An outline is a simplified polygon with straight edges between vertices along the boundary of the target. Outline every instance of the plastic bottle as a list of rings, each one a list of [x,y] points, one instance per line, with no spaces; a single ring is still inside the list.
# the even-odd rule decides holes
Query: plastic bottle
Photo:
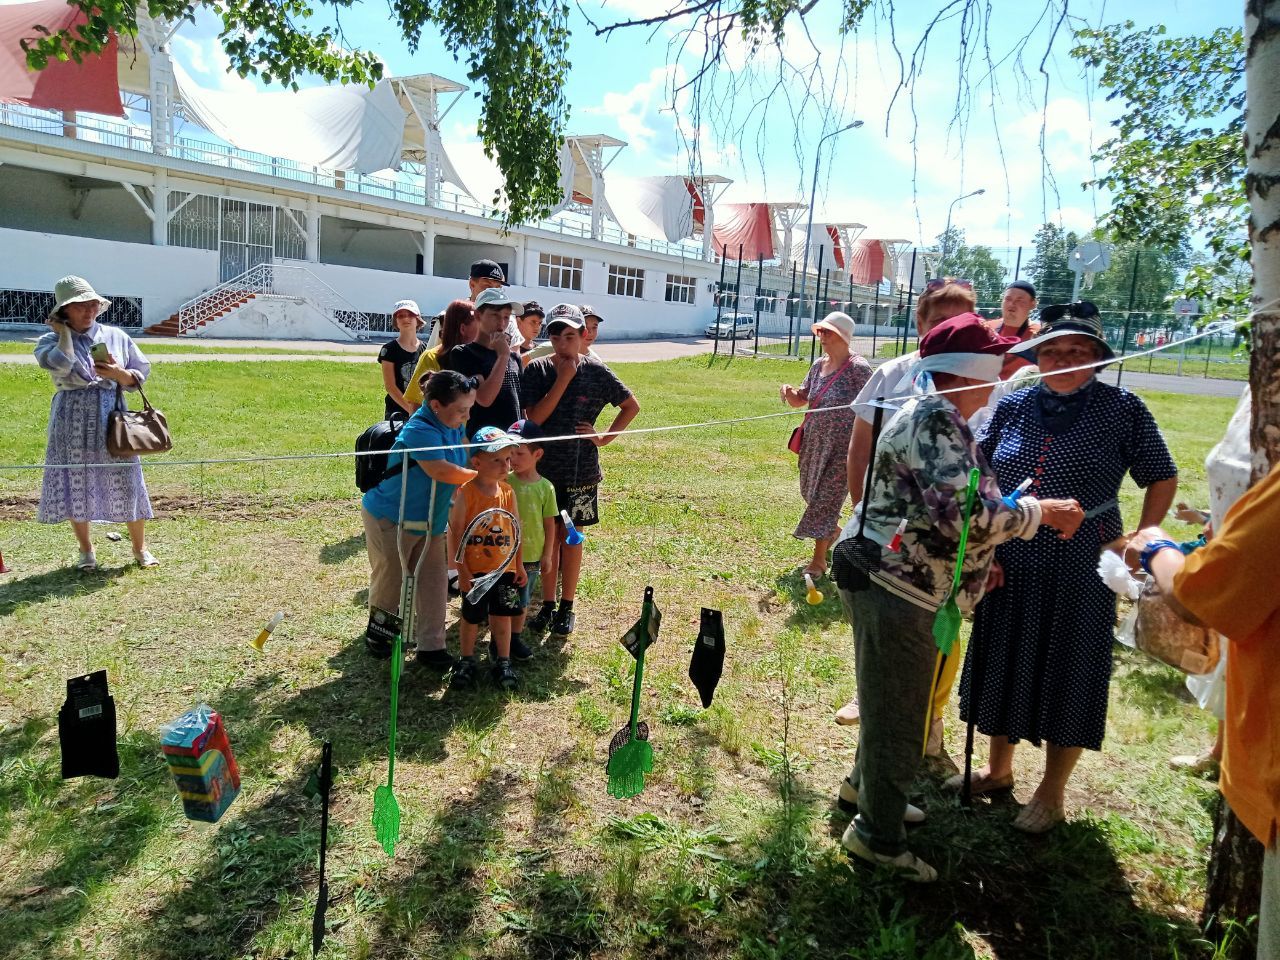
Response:
[[[273,615],[269,621],[252,642],[251,640],[251,645],[260,653],[264,652],[264,648],[266,643],[274,631],[283,620],[285,616],[284,612],[278,612]]]

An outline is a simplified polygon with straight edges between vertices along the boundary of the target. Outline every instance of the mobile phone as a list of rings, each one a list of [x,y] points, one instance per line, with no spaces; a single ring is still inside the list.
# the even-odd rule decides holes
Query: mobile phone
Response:
[[[94,361],[99,362],[104,362],[108,360],[110,356],[108,346],[103,342],[95,342],[91,347],[90,352]]]

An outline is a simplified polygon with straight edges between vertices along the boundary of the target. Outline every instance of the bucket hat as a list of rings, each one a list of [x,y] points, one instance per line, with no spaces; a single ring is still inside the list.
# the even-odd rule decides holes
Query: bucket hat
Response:
[[[112,301],[97,294],[89,282],[79,276],[67,276],[57,281],[54,286],[55,304],[48,317],[52,320],[64,306],[73,303],[92,301],[99,301],[102,305],[100,313],[110,307]]]
[[[1021,344],[1009,353],[1034,362],[1036,349],[1054,339],[1076,335],[1088,337],[1099,345],[1102,360],[1111,361],[1115,359],[1114,351],[1106,341],[1098,309],[1091,301],[1077,301],[1073,303],[1048,305],[1040,310],[1039,318],[1041,325],[1040,333],[1035,337]]]

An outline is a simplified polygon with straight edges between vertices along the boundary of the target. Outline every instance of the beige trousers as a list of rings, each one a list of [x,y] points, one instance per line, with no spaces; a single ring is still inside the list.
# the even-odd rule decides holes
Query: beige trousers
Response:
[[[424,651],[445,649],[445,626],[447,603],[446,536],[441,534],[432,537],[416,581],[413,641],[417,649]],[[377,608],[398,614],[403,574],[397,547],[397,525],[391,521],[376,518],[362,507],[361,511],[371,572],[369,595],[370,608]],[[422,550],[425,536],[405,532],[404,542],[411,570]]]

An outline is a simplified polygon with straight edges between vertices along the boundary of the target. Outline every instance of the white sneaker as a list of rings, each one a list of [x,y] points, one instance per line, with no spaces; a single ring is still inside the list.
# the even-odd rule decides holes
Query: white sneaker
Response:
[[[837,799],[837,807],[847,813],[853,813],[858,803],[858,792],[847,779],[841,781]],[[904,823],[913,824],[922,823],[925,819],[925,814],[923,810],[913,805],[908,803],[903,818]]]
[[[1169,762],[1171,768],[1196,776],[1203,776],[1208,775],[1216,779],[1219,774],[1219,761],[1213,757],[1210,753],[1206,752],[1195,756],[1187,755],[1172,757]]]
[[[859,705],[856,696],[835,712],[835,722],[839,725],[846,726],[850,726],[858,723],[860,716]]]
[[[936,881],[938,875],[936,869],[908,851],[894,857],[875,853],[866,846],[857,835],[852,824],[843,833],[841,845],[849,853],[876,866],[888,867],[902,872],[905,879],[915,882],[927,883]]]
[[[158,566],[160,562],[149,550],[144,549],[141,551],[135,551],[134,556],[138,565],[143,568],[149,568]]]
[[[97,569],[98,565],[95,552],[92,549],[88,551],[81,551],[76,566],[78,570],[85,572],[90,572]]]

